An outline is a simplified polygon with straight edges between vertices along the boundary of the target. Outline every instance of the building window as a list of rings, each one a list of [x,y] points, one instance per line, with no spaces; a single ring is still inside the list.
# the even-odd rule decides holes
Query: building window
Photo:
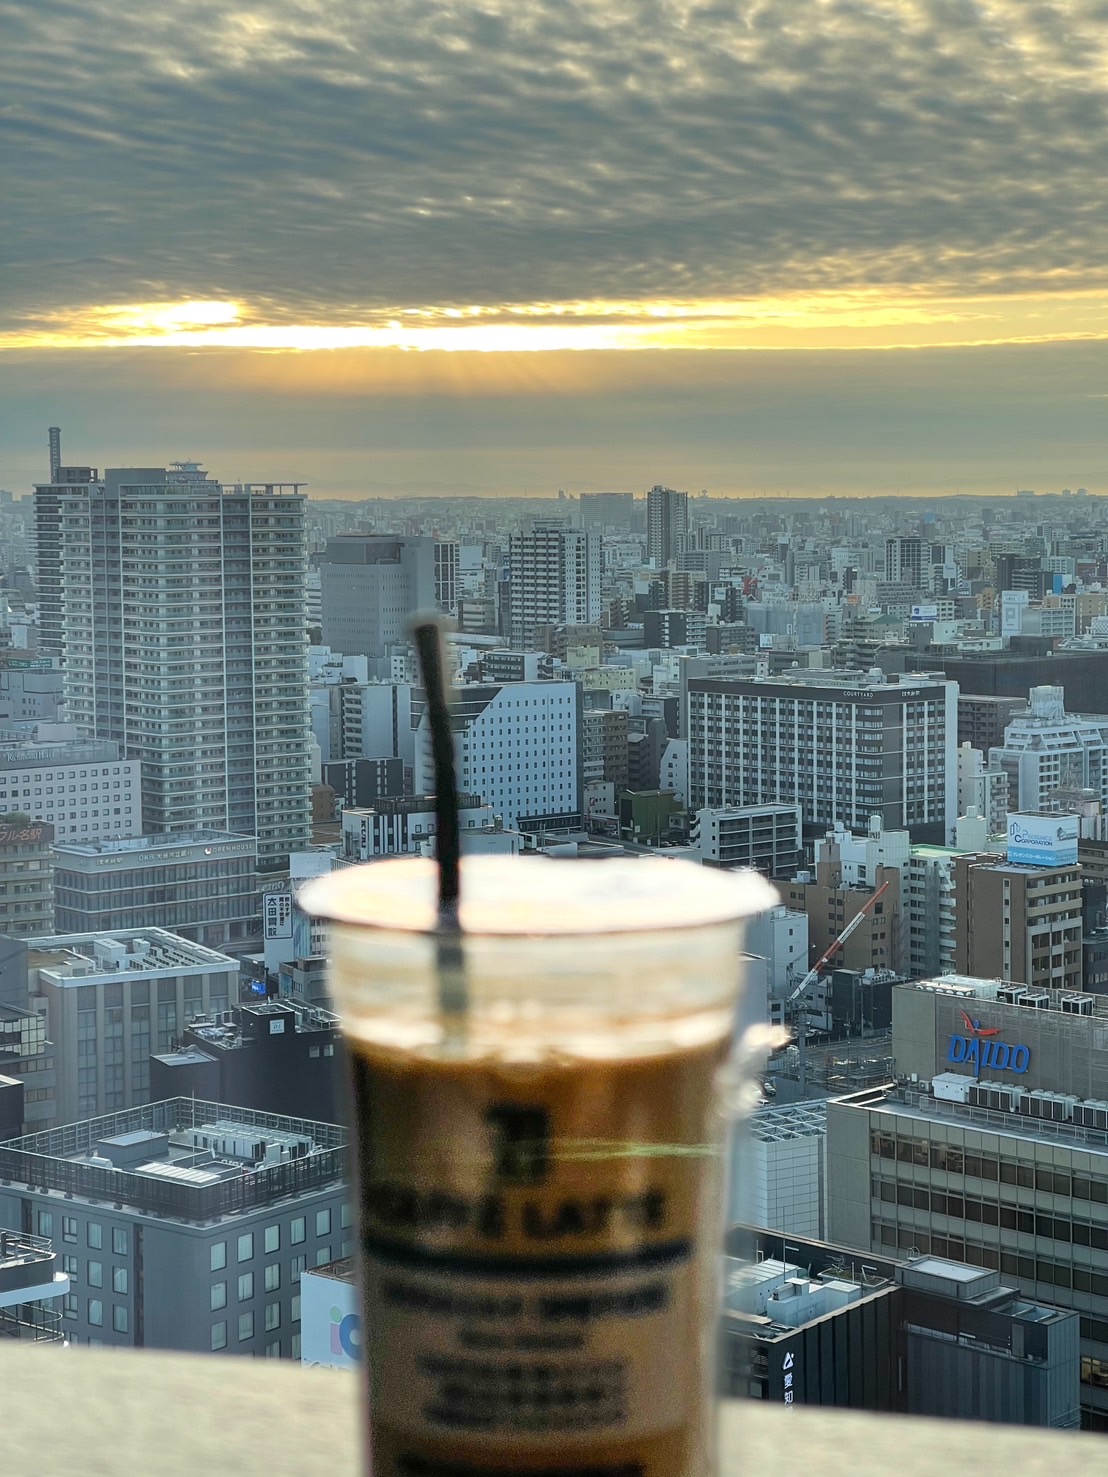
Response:
[[[352,1209],[349,1203],[345,1202],[341,1205],[340,1212],[340,1224],[341,1228],[345,1229],[350,1227],[352,1223]]]
[[[227,1303],[227,1284],[224,1280],[212,1284],[210,1290],[210,1309],[214,1311],[224,1308]]]
[[[126,1229],[117,1227],[112,1229],[112,1249],[114,1254],[118,1256],[126,1256],[129,1251],[129,1237]]]
[[[251,1339],[254,1335],[254,1315],[252,1311],[239,1314],[238,1325],[238,1340],[241,1342]]]
[[[254,1295],[254,1279],[252,1271],[239,1275],[238,1282],[238,1299],[240,1302],[250,1300]]]
[[[279,1290],[280,1286],[280,1267],[278,1263],[274,1263],[266,1266],[264,1274],[264,1286],[266,1292],[271,1292]]]
[[[213,1351],[225,1349],[227,1345],[227,1324],[224,1320],[212,1325],[210,1346]]]
[[[332,1253],[330,1245],[324,1245],[317,1250],[315,1262],[316,1267],[325,1265],[332,1260]]]
[[[43,1237],[49,1238],[53,1238],[53,1216],[52,1212],[39,1210],[38,1215],[38,1234]]]
[[[317,1237],[329,1234],[331,1229],[331,1210],[329,1208],[316,1211],[315,1224],[316,1228],[315,1233]]]
[[[78,1275],[78,1269],[79,1265],[77,1256],[68,1254],[63,1256],[62,1262],[63,1266],[63,1273],[76,1282]]]
[[[78,1233],[77,1228],[78,1224],[76,1218],[71,1216],[62,1216],[62,1237],[64,1242],[72,1243],[76,1243]]]
[[[102,1226],[98,1223],[90,1221],[87,1226],[87,1244],[90,1249],[101,1249],[103,1245],[103,1233]]]
[[[100,1327],[103,1323],[103,1304],[101,1300],[97,1299],[89,1299],[87,1320],[90,1325]]]
[[[300,1281],[302,1273],[306,1270],[306,1256],[301,1254],[293,1257],[291,1260],[291,1281],[293,1285],[298,1285]]]
[[[90,1286],[99,1288],[103,1286],[103,1266],[101,1262],[96,1260],[89,1260],[87,1266],[87,1279]]]
[[[300,1294],[295,1294],[291,1300],[290,1318],[293,1323],[299,1322],[301,1317],[301,1298]]]
[[[113,1328],[116,1333],[127,1333],[129,1330],[129,1325],[128,1310],[126,1306],[118,1305],[113,1305]]]
[[[270,1358],[281,1358],[281,1341],[278,1339],[266,1344],[265,1349],[265,1357]]]
[[[297,1333],[292,1335],[291,1344],[291,1355],[293,1359],[300,1359],[301,1355],[301,1335]]]
[[[265,1312],[265,1327],[266,1331],[273,1331],[280,1327],[281,1320],[280,1315],[281,1307],[277,1300],[266,1305]]]
[[[295,1217],[290,1224],[290,1241],[292,1245],[303,1243],[306,1239],[306,1217]]]
[[[267,1253],[272,1253],[280,1250],[280,1225],[273,1225],[265,1228],[264,1235],[264,1251]]]
[[[215,1271],[225,1268],[227,1263],[227,1243],[223,1241],[210,1245],[210,1270]]]
[[[120,1267],[114,1267],[112,1274],[112,1281],[113,1291],[119,1294],[127,1295],[128,1290],[128,1272],[126,1268]]]
[[[64,1296],[63,1307],[63,1316],[67,1319],[76,1320],[78,1316],[78,1297],[76,1293],[69,1293]]]
[[[254,1238],[253,1233],[246,1233],[239,1236],[237,1246],[237,1256],[240,1263],[252,1259],[254,1252]]]

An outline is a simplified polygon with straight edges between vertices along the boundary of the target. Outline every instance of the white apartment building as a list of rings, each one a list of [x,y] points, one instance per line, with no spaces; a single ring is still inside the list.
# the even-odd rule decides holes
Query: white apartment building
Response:
[[[1009,806],[1026,812],[1047,809],[1054,790],[1093,789],[1104,809],[1108,809],[1108,717],[1070,715],[1065,712],[1063,687],[1043,686],[1031,688],[1029,713],[1015,716],[1005,730],[1004,745],[989,749],[989,767],[1000,767],[1009,777]]]
[[[437,825],[434,797],[429,794],[381,799],[370,808],[347,808],[342,814],[342,846],[344,859],[350,863],[377,860],[386,856],[432,854]],[[492,806],[483,804],[474,796],[460,794],[458,816],[463,851],[467,849],[467,840],[497,831],[496,816]]]
[[[801,805],[805,828],[821,831],[839,821],[851,831],[865,831],[876,814],[888,830],[907,829],[915,841],[945,844],[957,818],[957,683],[929,675],[869,673],[809,670],[782,677],[690,677],[688,681],[689,745],[689,805],[692,810],[772,803]]]
[[[456,691],[452,708],[460,792],[481,797],[507,829],[537,829],[537,822],[568,824],[581,814],[580,689],[572,682],[527,682],[497,685],[467,685]],[[418,794],[434,792],[429,731],[424,705],[417,695],[412,706],[412,721],[416,725],[415,788]]]
[[[595,533],[568,528],[557,522],[540,521],[512,534],[509,541],[510,619],[511,645],[518,649],[532,649],[537,625],[590,624],[600,621],[602,590],[601,537]]]
[[[154,834],[213,829],[257,837],[259,870],[278,870],[310,834],[310,737],[304,616],[306,556],[305,499],[295,484],[221,486],[192,461],[169,467],[108,469],[102,478],[36,488],[40,549],[60,561],[60,618],[69,718],[97,737],[120,743],[122,752],[141,761],[143,825]]]
[[[766,805],[720,809],[702,809],[696,813],[693,823],[691,839],[705,865],[722,868],[751,868],[769,877],[792,875],[803,858],[800,809],[794,805]]]
[[[1008,771],[999,765],[991,763],[981,751],[976,749],[968,742],[963,742],[958,748],[958,816],[966,816],[972,809],[987,822],[989,835],[1002,834],[1006,827],[1006,819],[1010,806],[1010,780]]]
[[[55,842],[86,841],[135,837],[142,832],[141,765],[137,759],[121,759],[119,745],[108,740],[75,740],[14,745],[0,749],[0,812],[18,812],[53,825]]]

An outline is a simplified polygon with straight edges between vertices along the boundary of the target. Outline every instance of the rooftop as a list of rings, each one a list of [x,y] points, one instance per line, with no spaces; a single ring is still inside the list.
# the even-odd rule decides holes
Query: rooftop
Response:
[[[183,1097],[177,1097],[12,1140],[0,1146],[0,1180],[89,1200],[125,1205],[138,1212],[200,1223],[241,1213],[342,1181],[345,1174],[345,1131],[338,1126]]]
[[[935,1098],[924,1092],[889,1087],[853,1094],[847,1099],[838,1099],[860,1106],[884,1110],[904,1118],[927,1122],[950,1122],[1012,1139],[1062,1145],[1096,1154],[1108,1155],[1108,1131],[1065,1121],[1045,1120],[1014,1112],[1009,1112]]]
[[[108,855],[140,855],[158,851],[177,852],[185,848],[222,846],[232,842],[256,847],[255,838],[226,832],[202,830],[198,831],[129,838],[82,842],[69,841],[55,845],[55,851],[69,854],[89,856]]]
[[[117,930],[114,934],[94,933],[32,938],[27,940],[28,966],[41,972],[39,977],[56,986],[66,986],[90,982],[95,979],[120,975],[177,973],[190,970],[238,970],[238,963],[228,956],[159,928]]]
[[[762,1107],[751,1119],[751,1132],[754,1139],[761,1142],[775,1142],[817,1136],[826,1133],[826,1101],[820,1100],[798,1102],[794,1104]]]

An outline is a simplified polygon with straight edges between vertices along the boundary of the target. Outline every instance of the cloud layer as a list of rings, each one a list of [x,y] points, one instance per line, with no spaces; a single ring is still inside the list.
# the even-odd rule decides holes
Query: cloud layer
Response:
[[[1104,0],[858,0],[608,0],[260,0],[249,9],[203,0],[0,0],[0,331],[85,305],[186,299],[243,301],[269,322],[338,322],[408,305],[723,298],[875,287],[923,295],[1108,288],[1108,200],[1100,186],[1108,159],[1108,3]]]

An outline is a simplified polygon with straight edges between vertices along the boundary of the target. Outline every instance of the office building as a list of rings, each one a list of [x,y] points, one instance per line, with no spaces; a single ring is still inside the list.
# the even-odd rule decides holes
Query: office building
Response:
[[[1003,859],[997,852],[976,852],[971,849],[921,845],[911,847],[902,878],[902,932],[906,933],[908,944],[907,974],[912,978],[925,978],[955,970],[957,961],[957,916],[958,898],[954,864],[991,864]]]
[[[61,1271],[61,1261],[48,1237],[0,1228],[0,1339],[19,1339],[37,1343],[60,1344],[66,1339],[63,1310],[68,1310],[74,1298],[69,1276]]]
[[[692,810],[771,803],[801,805],[805,831],[818,834],[839,821],[851,831],[867,830],[872,816],[879,816],[886,830],[907,829],[913,841],[946,844],[957,815],[956,686],[942,679],[922,676],[805,671],[777,678],[689,677],[689,805]]]
[[[972,693],[960,693],[958,701],[958,746],[967,744],[986,755],[991,748],[1003,745],[1005,729],[1015,716],[1027,712],[1027,702],[1025,698],[1013,696],[983,696]]]
[[[48,1040],[44,1015],[31,1003],[26,942],[0,933],[0,1132],[0,1139],[46,1126],[56,1120],[56,1053],[53,1043]]]
[[[398,797],[404,792],[404,762],[396,757],[382,758],[351,758],[325,763],[322,767],[323,782],[331,788],[344,807],[367,807],[384,797]]]
[[[507,830],[535,831],[581,824],[580,729],[580,690],[574,682],[539,682],[498,685],[466,685],[455,692],[452,708],[459,789],[464,793],[481,797]],[[413,718],[416,723],[415,786],[417,793],[433,793],[434,781],[428,722],[422,698],[413,701]]]
[[[304,624],[305,537],[303,496],[294,484],[221,486],[190,461],[163,468],[109,469],[102,478],[57,489],[60,523],[66,688],[69,717],[98,738],[118,742],[125,756],[141,760],[143,824],[153,834],[214,829],[257,838],[257,867],[266,872],[286,866],[289,852],[307,843],[310,823],[307,646]]]
[[[659,609],[643,612],[643,631],[644,645],[648,648],[670,648],[691,646],[697,650],[705,649],[707,618],[702,612],[689,609]]]
[[[1028,1299],[1052,1302],[1080,1313],[1083,1423],[1108,1429],[1108,1001],[1073,991],[1039,991],[1017,983],[952,976],[895,988],[893,992],[893,1048],[900,1088],[880,1087],[828,1103],[829,1240],[865,1253],[938,1255],[997,1271]]]
[[[826,1103],[818,1100],[779,1105],[771,1104],[760,1107],[750,1118],[748,1145],[736,1144],[730,1191],[729,1224],[740,1221],[800,1237],[822,1238],[826,1233]]]
[[[791,1405],[821,1405],[1074,1430],[1080,1423],[1078,1316],[1070,1310],[1025,1298],[994,1271],[936,1256],[911,1255],[904,1261],[854,1253],[814,1239],[735,1227],[728,1241],[740,1254],[726,1258],[722,1342],[723,1392]]]
[[[769,877],[792,876],[803,858],[800,810],[796,805],[754,805],[725,809],[701,809],[695,813],[690,840],[699,850],[700,858],[706,866],[730,868],[752,868]]]
[[[71,1343],[292,1358],[300,1358],[300,1278],[305,1270],[353,1253],[352,1216],[345,1176],[344,1132],[338,1126],[182,1097],[67,1125],[0,1145],[0,1223],[50,1228],[75,1296],[62,1321]]]
[[[579,513],[582,527],[625,533],[630,532],[635,519],[635,501],[632,493],[602,492],[598,493],[582,493],[579,498]]]
[[[319,564],[321,586],[323,643],[346,656],[359,655],[368,658],[371,677],[389,678],[391,649],[407,644],[406,621],[413,611],[430,609],[437,604],[437,571],[449,572],[436,558],[436,543],[431,537],[360,534],[341,534],[328,540]]]
[[[23,939],[54,928],[54,866],[52,854],[53,827],[45,822],[32,819],[25,813],[0,807],[0,933]]]
[[[330,1122],[346,1117],[346,1062],[338,1018],[328,1011],[283,998],[234,1005],[228,1010],[197,1016],[179,1032],[177,1049],[152,1054],[150,1061],[150,1100],[190,1096],[267,1113],[284,1114]]]
[[[647,493],[647,559],[657,569],[662,569],[686,548],[689,539],[688,494],[655,484]]]
[[[6,737],[17,734],[32,737],[38,724],[60,722],[64,712],[64,681],[60,656],[43,654],[41,650],[25,651],[0,651],[0,726]]]
[[[459,595],[459,544],[453,540],[436,539],[433,543],[435,602],[439,610],[449,614],[457,612]]]
[[[352,808],[344,810],[342,817],[342,842],[344,859],[352,863],[374,860],[388,856],[432,854],[437,825],[434,794],[379,799],[371,808]],[[493,808],[482,803],[479,796],[460,793],[458,797],[458,822],[464,847],[467,838],[476,833],[492,832],[497,829]]]
[[[510,643],[515,649],[534,650],[537,626],[598,623],[601,612],[601,540],[598,534],[568,528],[557,522],[538,521],[511,534],[508,547],[510,604]]]
[[[64,622],[64,584],[62,553],[62,498],[75,486],[85,486],[98,482],[97,468],[82,465],[62,466],[60,460],[60,433],[56,456],[52,445],[49,482],[36,485],[34,493],[34,578],[38,617],[38,645],[43,653],[63,661],[66,653]]]
[[[141,781],[139,760],[121,758],[119,744],[102,740],[83,740],[73,737],[66,740],[13,744],[0,748],[0,812],[18,810],[52,826],[56,842],[139,836],[142,830]]]
[[[118,935],[77,935],[28,939],[25,954],[0,959],[0,979],[5,980],[5,993],[16,990],[44,1015],[46,1035],[53,1047],[55,1116],[60,1123],[148,1101],[151,1051],[167,1051],[191,1017],[215,1010],[225,1010],[238,999],[239,962],[159,929],[121,931]]]
[[[814,960],[820,958],[865,906],[869,909],[835,957],[835,964],[845,970],[861,972],[871,970],[886,973],[900,969],[904,951],[901,903],[902,872],[898,867],[875,866],[870,881],[848,881],[839,862],[833,857],[818,861],[814,872],[802,871],[780,885],[781,899],[788,908],[805,913],[809,921],[810,950]],[[887,883],[889,889],[869,907],[877,891]]]
[[[626,710],[615,708],[590,708],[583,709],[581,716],[582,772],[583,783],[587,784],[608,782],[624,788],[629,782],[629,760],[628,741],[630,730],[630,719]]]
[[[964,975],[1021,981],[1037,989],[1080,990],[1082,982],[1082,895],[1080,869],[1076,862],[1059,866],[1037,866],[969,854],[953,858],[953,876],[955,935],[954,969]]]
[[[59,933],[76,934],[150,928],[164,929],[211,948],[243,952],[257,945],[261,932],[254,838],[214,830],[171,835],[136,837],[119,841],[71,842],[53,847],[55,894],[54,926]]]
[[[923,541],[919,536],[894,536],[885,539],[884,578],[886,582],[905,586],[917,590],[924,586]]]

